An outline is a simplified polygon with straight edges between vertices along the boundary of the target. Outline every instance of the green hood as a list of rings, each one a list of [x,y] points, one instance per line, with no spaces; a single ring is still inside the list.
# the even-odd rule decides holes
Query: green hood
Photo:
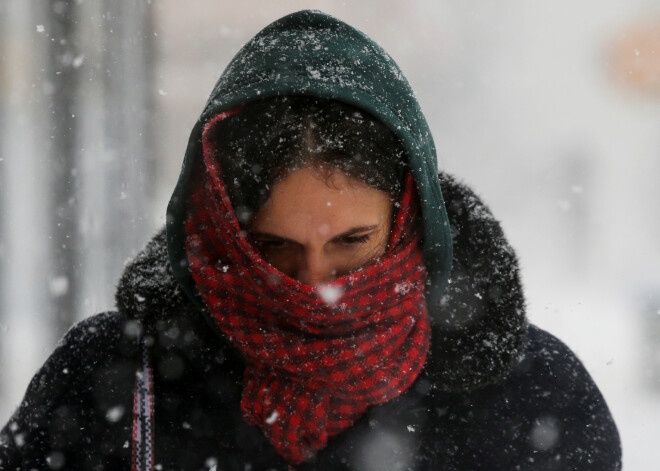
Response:
[[[202,114],[191,133],[181,173],[168,207],[167,220],[167,245],[174,275],[189,296],[199,301],[194,282],[189,270],[184,245],[185,207],[193,170],[202,157],[201,137],[205,124],[220,113],[252,100],[284,95],[308,95],[341,101],[362,109],[377,117],[397,135],[405,148],[417,187],[422,209],[424,228],[424,258],[429,277],[427,301],[432,314],[440,306],[441,296],[450,274],[452,258],[452,245],[450,228],[438,176],[436,151],[430,130],[412,89],[397,65],[389,55],[363,33],[333,17],[317,11],[305,10],[285,16],[264,28],[237,53],[216,84]]]

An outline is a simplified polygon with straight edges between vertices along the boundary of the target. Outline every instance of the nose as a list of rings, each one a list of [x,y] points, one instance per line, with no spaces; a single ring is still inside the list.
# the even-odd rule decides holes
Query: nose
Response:
[[[333,281],[335,278],[335,271],[330,263],[321,251],[314,251],[310,250],[306,251],[301,261],[301,265],[298,271],[297,278],[300,282],[308,285],[315,286]]]

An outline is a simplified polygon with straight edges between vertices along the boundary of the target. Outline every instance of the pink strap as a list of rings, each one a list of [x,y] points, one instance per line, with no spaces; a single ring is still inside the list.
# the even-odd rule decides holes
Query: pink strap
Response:
[[[154,471],[154,412],[153,379],[148,348],[143,339],[140,343],[141,350],[139,364],[136,373],[136,378],[134,394],[133,420],[132,441],[132,471]]]

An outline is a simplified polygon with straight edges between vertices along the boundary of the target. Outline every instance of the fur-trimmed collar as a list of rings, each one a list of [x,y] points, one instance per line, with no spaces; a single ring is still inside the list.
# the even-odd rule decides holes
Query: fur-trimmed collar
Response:
[[[525,347],[527,325],[524,300],[515,253],[506,241],[500,226],[484,203],[466,186],[444,174],[440,174],[441,185],[450,221],[454,246],[453,266],[449,283],[443,294],[441,311],[431,313],[433,330],[431,350],[424,372],[436,387],[445,391],[463,391],[476,389],[502,380],[517,363]],[[129,317],[148,323],[158,319],[166,319],[181,312],[180,307],[189,303],[174,277],[169,262],[165,232],[163,228],[126,268],[118,284],[116,300],[119,311]]]

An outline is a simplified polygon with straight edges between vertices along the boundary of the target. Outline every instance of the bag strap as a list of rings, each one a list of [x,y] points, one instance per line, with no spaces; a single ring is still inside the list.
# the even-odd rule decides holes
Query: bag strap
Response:
[[[154,408],[153,379],[148,346],[142,337],[140,343],[140,354],[136,376],[134,395],[132,441],[132,471],[154,471]]]

